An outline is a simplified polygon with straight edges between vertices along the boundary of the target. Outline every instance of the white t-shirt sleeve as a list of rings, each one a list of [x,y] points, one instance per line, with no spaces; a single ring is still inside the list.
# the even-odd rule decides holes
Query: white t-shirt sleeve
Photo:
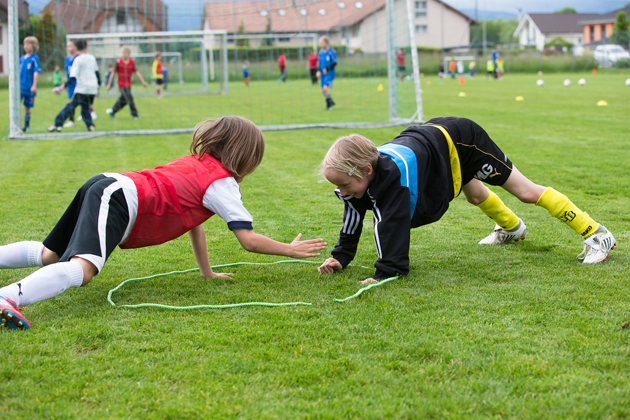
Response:
[[[206,191],[203,198],[203,205],[208,209],[226,221],[230,230],[239,229],[253,229],[252,225],[253,219],[249,212],[244,208],[241,198],[241,193],[238,184],[234,178],[230,177],[217,180],[210,185]]]

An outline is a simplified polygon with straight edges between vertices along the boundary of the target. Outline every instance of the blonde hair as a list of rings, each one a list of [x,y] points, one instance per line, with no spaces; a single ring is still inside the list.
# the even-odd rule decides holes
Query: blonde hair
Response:
[[[28,36],[24,38],[23,43],[29,43],[33,46],[34,50],[34,52],[37,52],[39,49],[39,44],[38,39],[34,36]]]
[[[319,39],[320,42],[323,41],[325,42],[327,46],[330,46],[330,42],[328,37],[326,36],[321,36]]]
[[[121,51],[122,53],[127,52],[131,54],[131,48],[128,46],[123,46],[121,49]]]
[[[358,134],[351,134],[337,139],[331,147],[324,158],[320,167],[320,172],[323,176],[324,170],[329,170],[347,174],[351,173],[353,177],[360,181],[365,177],[365,171],[369,163],[375,169],[377,164],[379,152],[373,142],[365,137]]]
[[[237,180],[241,180],[246,176],[254,171],[261,162],[264,154],[264,139],[261,131],[254,123],[244,118],[236,116],[226,116],[216,119],[209,119],[200,123],[195,127],[192,143],[190,147],[191,154],[196,155],[200,158],[205,154],[210,155],[221,163]]]

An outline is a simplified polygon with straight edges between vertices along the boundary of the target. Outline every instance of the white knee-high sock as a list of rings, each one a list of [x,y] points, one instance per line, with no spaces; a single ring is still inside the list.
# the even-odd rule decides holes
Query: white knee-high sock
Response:
[[[83,270],[80,264],[74,260],[69,262],[62,262],[49,265],[38,270],[22,280],[5,287],[0,288],[0,297],[14,301],[17,306],[22,306],[27,305],[51,298],[60,294],[71,287],[80,287],[83,280]]]
[[[11,268],[18,268],[33,267],[37,266],[42,267],[42,252],[44,247],[43,243],[34,241],[24,241],[2,246],[0,246],[0,268],[4,269]]]

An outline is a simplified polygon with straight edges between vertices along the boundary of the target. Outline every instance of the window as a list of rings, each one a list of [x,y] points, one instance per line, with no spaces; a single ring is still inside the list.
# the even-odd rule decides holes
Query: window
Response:
[[[591,43],[595,41],[594,37],[595,31],[595,27],[596,26],[592,25],[590,27],[590,41]]]
[[[601,38],[602,40],[606,39],[606,27],[605,25],[601,25]]]
[[[415,33],[418,34],[423,34],[427,33],[427,25],[416,25],[415,28]]]
[[[3,41],[3,37],[2,39],[3,33],[3,28],[0,24],[0,45],[2,45]]]
[[[124,25],[126,22],[126,17],[125,12],[118,11],[116,15],[116,21],[117,25]]]
[[[415,4],[415,18],[425,18],[427,15],[427,2],[425,1],[416,1]]]

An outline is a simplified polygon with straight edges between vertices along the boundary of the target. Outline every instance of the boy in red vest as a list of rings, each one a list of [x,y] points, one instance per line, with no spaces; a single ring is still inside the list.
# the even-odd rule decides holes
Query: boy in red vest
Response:
[[[131,51],[129,47],[122,47],[122,58],[117,59],[115,69],[109,75],[107,83],[107,90],[111,89],[116,74],[118,74],[118,84],[120,92],[120,97],[112,108],[107,108],[106,113],[109,114],[111,119],[114,119],[116,113],[129,104],[132,117],[135,121],[140,118],[131,92],[132,80],[134,73],[145,88],[147,84],[135,64],[134,60],[130,57]]]
[[[280,72],[281,73],[279,78],[277,79],[278,83],[286,83],[287,72],[286,71],[286,56],[282,51],[278,59],[278,63]]]
[[[92,178],[85,183],[44,242],[28,241],[0,246],[0,268],[44,267],[18,282],[0,288],[0,308],[2,325],[10,328],[29,329],[30,324],[17,308],[57,296],[69,288],[87,285],[92,278],[100,273],[106,260],[117,246],[124,249],[137,248],[161,244],[188,233],[201,275],[207,278],[217,277],[230,278],[231,274],[213,272],[209,260],[203,222],[215,214],[222,218],[244,248],[251,252],[301,258],[320,256],[316,252],[325,248],[326,244],[320,239],[301,241],[301,233],[289,244],[274,241],[253,231],[252,217],[243,205],[238,184],[260,164],[264,151],[264,140],[261,132],[252,122],[240,117],[229,116],[214,120],[207,120],[196,126],[191,147],[191,154],[159,167],[139,172],[115,173],[103,173]]]

